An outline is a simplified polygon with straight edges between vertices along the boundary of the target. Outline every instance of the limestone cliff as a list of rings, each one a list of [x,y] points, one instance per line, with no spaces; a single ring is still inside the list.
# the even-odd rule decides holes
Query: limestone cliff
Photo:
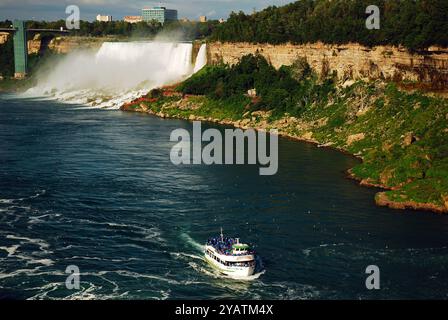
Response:
[[[0,45],[1,45],[7,42],[9,35],[9,33],[5,32],[0,32]]]
[[[36,54],[41,50],[45,50],[47,49],[51,52],[58,54],[66,54],[72,51],[79,49],[99,49],[104,42],[110,41],[114,41],[117,39],[113,37],[56,37],[47,42],[44,43],[40,36],[36,35],[34,38],[28,41],[28,50],[29,54]]]
[[[398,82],[405,82],[410,81],[422,84],[432,89],[448,89],[448,48],[432,47],[424,51],[416,52],[409,52],[406,48],[390,46],[378,46],[370,48],[357,44],[331,45],[320,43],[298,45],[288,44],[279,45],[240,43],[228,43],[212,42],[207,45],[209,63],[214,64],[221,62],[235,64],[243,55],[260,53],[277,68],[283,65],[290,65],[298,57],[305,57],[313,69],[320,75],[335,72],[341,80],[360,79],[366,80],[377,79],[391,80]],[[47,49],[54,53],[65,54],[77,49],[98,49],[105,41],[118,41],[116,37],[57,37],[45,43],[38,37],[28,41],[28,49],[31,54]],[[195,43],[194,50],[198,50],[201,43]],[[0,34],[0,42],[8,36]]]
[[[432,88],[439,89],[448,88],[448,48],[442,48],[432,47],[425,51],[412,53],[404,48],[389,46],[379,46],[370,48],[357,44],[331,45],[319,43],[298,45],[289,44],[279,45],[240,43],[225,43],[216,42],[208,44],[208,54],[209,62],[213,64],[221,62],[235,64],[243,55],[260,53],[277,68],[283,65],[290,65],[298,57],[306,57],[307,61],[318,74],[336,72],[339,79],[382,79],[398,81],[416,81],[430,84]]]
[[[103,37],[97,37],[99,38],[91,37],[58,37],[53,39],[52,39],[48,45],[48,48],[55,53],[61,54],[65,54],[77,49],[99,49],[104,42],[111,41],[115,38]]]

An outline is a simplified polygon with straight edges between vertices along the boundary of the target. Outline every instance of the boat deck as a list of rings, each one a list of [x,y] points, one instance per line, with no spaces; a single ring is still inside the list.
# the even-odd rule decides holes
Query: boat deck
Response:
[[[221,237],[216,237],[208,239],[207,244],[207,245],[211,246],[220,254],[228,256],[237,256],[238,254],[233,253],[233,246],[238,243],[236,238],[224,237],[221,240]],[[250,255],[256,253],[252,250],[249,250],[245,253],[240,255]]]

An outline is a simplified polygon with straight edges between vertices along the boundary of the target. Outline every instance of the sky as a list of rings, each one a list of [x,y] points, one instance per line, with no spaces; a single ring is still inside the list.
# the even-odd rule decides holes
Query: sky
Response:
[[[16,19],[31,20],[45,20],[49,21],[53,20],[64,19],[68,16],[65,12],[66,7],[70,5],[76,5],[80,8],[81,20],[94,20],[97,14],[112,15],[114,20],[121,20],[124,16],[131,15],[141,15],[141,8],[161,5],[171,9],[177,9],[179,18],[185,17],[191,19],[197,20],[200,16],[204,15],[211,19],[227,18],[232,11],[243,11],[247,13],[253,12],[254,8],[258,11],[272,5],[280,6],[295,1],[291,0],[171,0],[166,2],[135,0],[0,0],[0,20],[12,20]]]

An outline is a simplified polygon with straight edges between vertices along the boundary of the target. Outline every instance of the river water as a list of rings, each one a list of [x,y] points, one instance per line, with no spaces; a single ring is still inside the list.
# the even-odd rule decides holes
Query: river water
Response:
[[[391,210],[374,206],[375,190],[361,187],[344,177],[344,171],[358,163],[353,158],[332,150],[321,149],[309,144],[279,139],[279,173],[274,176],[259,176],[258,166],[173,166],[168,155],[173,144],[169,140],[172,129],[193,127],[188,121],[159,119],[151,116],[113,111],[95,110],[52,102],[0,96],[0,297],[20,299],[222,299],[355,299],[448,298],[448,217],[422,212]],[[201,246],[207,238],[218,233],[221,226],[228,236],[238,236],[255,244],[265,269],[250,281],[238,281],[220,277],[202,261]],[[366,268],[376,264],[381,270],[381,291],[366,290]],[[65,285],[67,266],[77,266],[81,274],[81,290],[68,290]]]

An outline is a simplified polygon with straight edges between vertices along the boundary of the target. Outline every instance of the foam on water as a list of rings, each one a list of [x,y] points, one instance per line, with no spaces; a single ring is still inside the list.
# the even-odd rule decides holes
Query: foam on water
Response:
[[[193,239],[188,234],[184,233],[182,233],[180,237],[187,243],[193,247],[197,252],[199,252],[203,253],[204,249],[204,245],[203,245],[199,243]]]
[[[5,204],[11,204],[16,200],[12,199],[0,199],[0,203]]]
[[[0,199],[0,204],[11,204],[27,200],[35,199],[45,194],[46,192],[46,190],[39,190],[33,195],[25,198],[9,199]]]
[[[119,230],[129,232],[131,238],[137,237],[141,240],[146,240],[150,242],[154,242],[160,244],[162,244],[166,242],[162,235],[162,231],[156,226],[148,226],[132,224],[116,223],[104,222],[100,222],[84,219],[80,219],[80,221],[86,224],[100,225],[106,227],[106,229]]]
[[[9,257],[15,254],[15,253],[20,246],[21,245],[14,245],[10,247],[8,247],[4,246],[0,247],[0,250],[3,250],[7,252],[8,253],[8,257]]]
[[[25,237],[12,235],[8,235],[7,234],[6,239],[17,240],[19,240],[21,244],[28,243],[38,246],[41,251],[46,252],[48,251],[49,245],[47,242],[41,239],[36,239]]]
[[[194,259],[203,261],[204,260],[203,257],[195,254],[191,254],[182,252],[170,252],[170,254],[176,258],[187,259],[189,260]]]
[[[5,239],[18,241],[20,243],[15,244],[10,247],[6,247],[0,248],[8,252],[8,257],[25,261],[26,265],[38,265],[51,266],[55,262],[47,257],[50,256],[54,253],[49,249],[50,245],[45,241],[41,239],[12,235],[6,235]],[[25,245],[32,245],[37,247],[39,249],[37,251],[27,252],[21,252],[20,247]]]
[[[89,51],[78,51],[69,54],[54,66],[49,74],[39,76],[39,80],[37,86],[28,90],[22,97],[44,97],[64,102],[70,104],[84,105],[93,108],[117,109],[123,104],[143,95],[153,88],[178,82],[188,77],[206,65],[206,48],[204,44],[201,47],[194,66],[192,57],[193,47],[192,43],[144,42],[115,42],[113,43],[104,43],[96,54]]]

